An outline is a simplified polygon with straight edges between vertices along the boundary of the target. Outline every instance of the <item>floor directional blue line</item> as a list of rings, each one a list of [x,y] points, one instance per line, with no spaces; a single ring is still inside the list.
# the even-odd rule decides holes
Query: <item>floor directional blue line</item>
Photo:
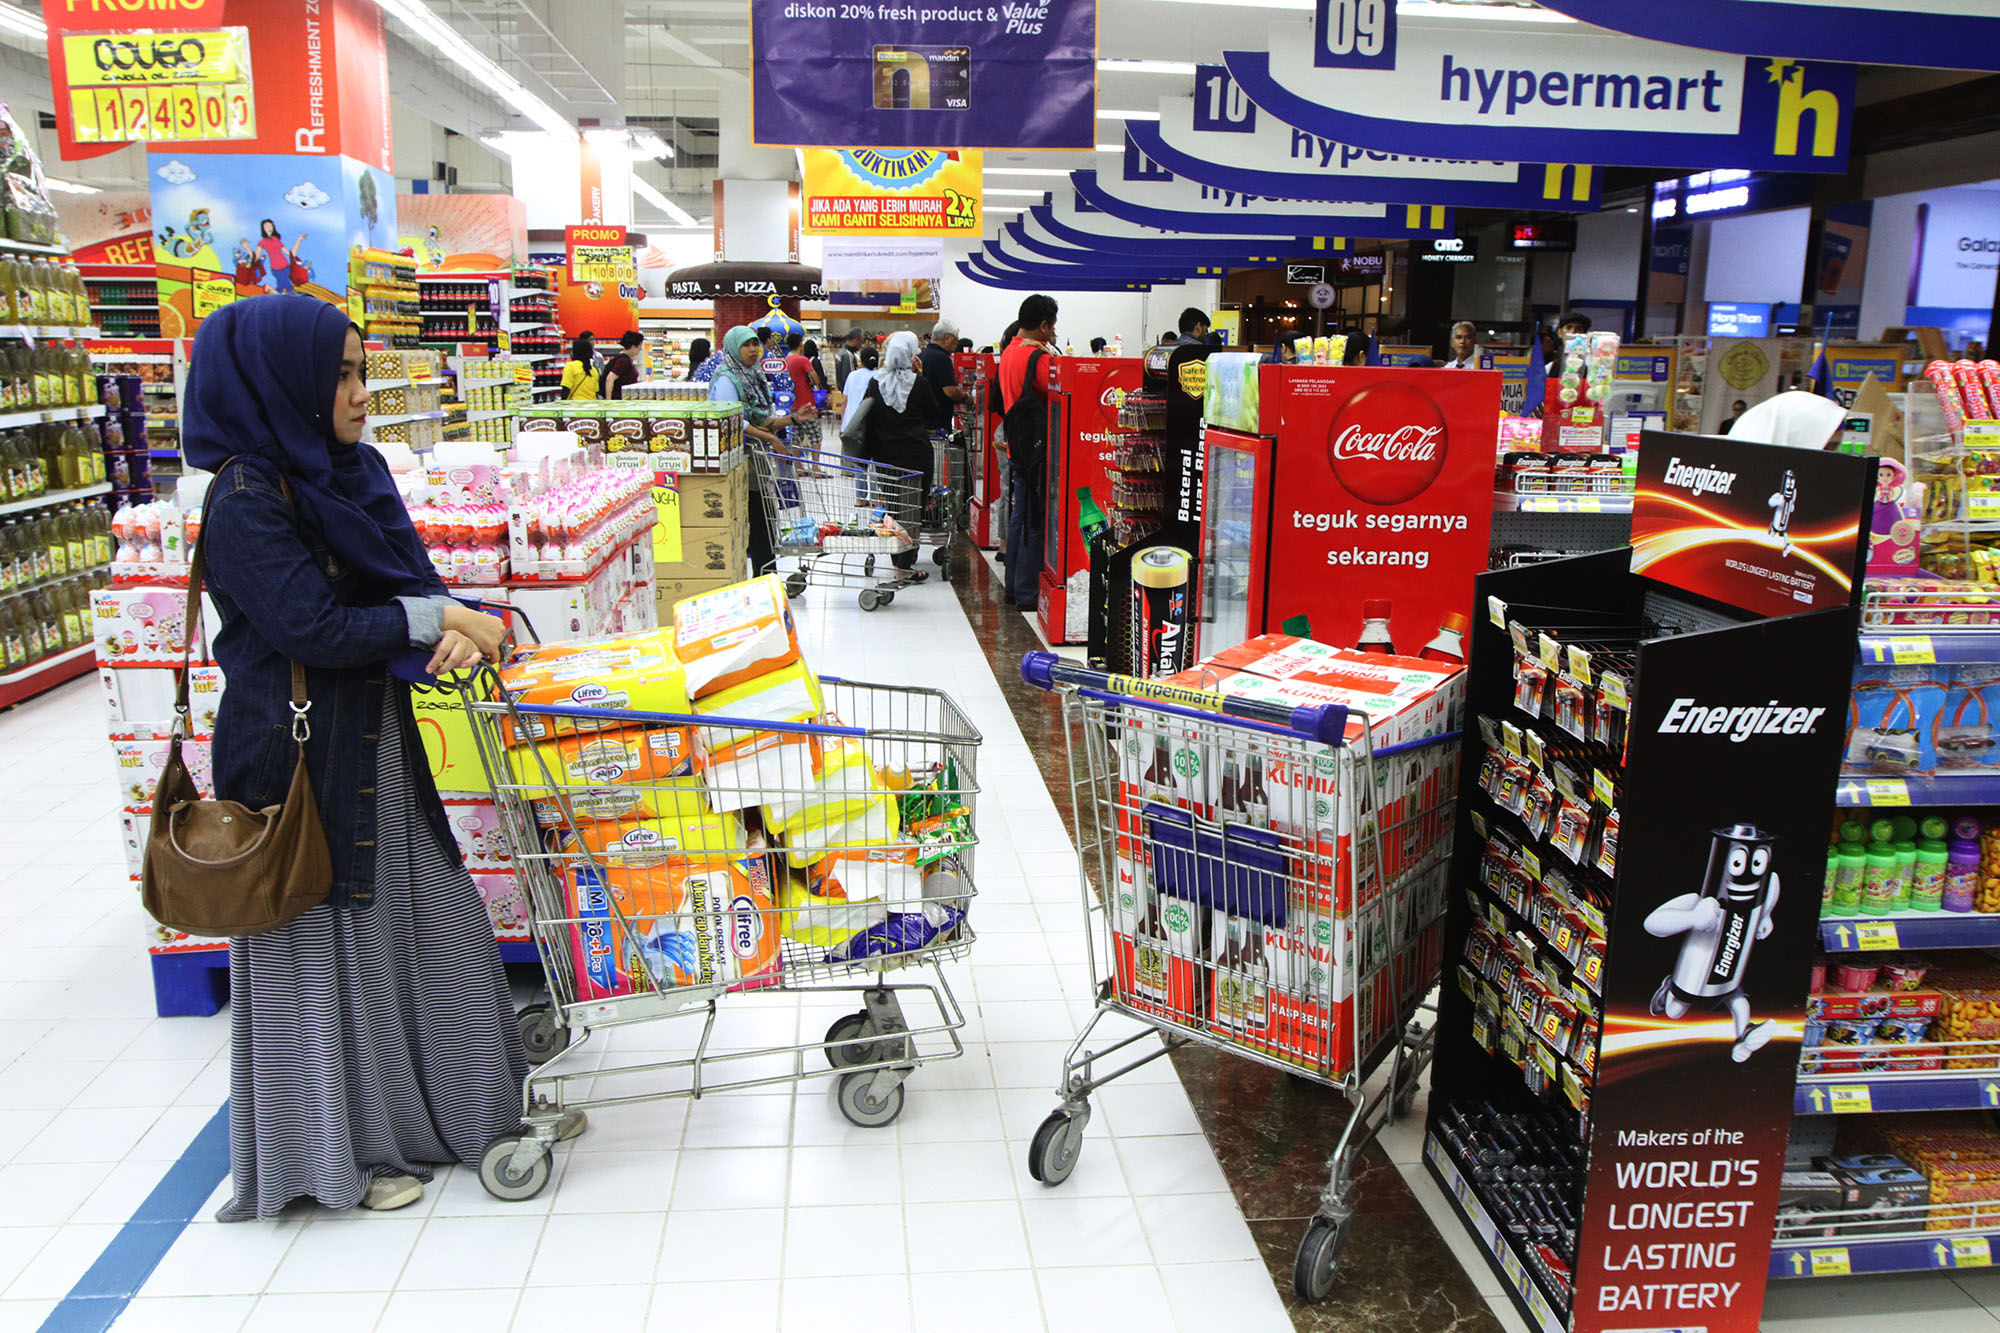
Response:
[[[229,1170],[229,1107],[225,1101],[94,1262],[40,1326],[40,1333],[102,1333],[110,1328]]]

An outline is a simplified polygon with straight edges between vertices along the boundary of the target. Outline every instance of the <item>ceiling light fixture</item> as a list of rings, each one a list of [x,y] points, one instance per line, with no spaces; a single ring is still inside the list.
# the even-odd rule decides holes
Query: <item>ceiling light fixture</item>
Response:
[[[1123,153],[1125,146],[1121,143],[1100,143],[1095,146],[1095,151],[1101,153]]]
[[[102,193],[101,187],[44,176],[43,183],[46,188],[60,192],[84,195]]]
[[[983,192],[986,197],[1021,197],[1037,199],[1042,199],[1046,192],[1041,190],[1000,188],[986,188]]]
[[[693,216],[647,182],[641,179],[635,174],[631,182],[633,194],[649,203],[683,227],[696,227],[700,225]]]
[[[31,38],[47,40],[47,26],[39,13],[8,4],[0,4],[0,30]]]
[[[1193,76],[1197,69],[1193,62],[1141,59],[1099,59],[1096,63],[1097,71],[1108,73],[1156,74]]]
[[[984,167],[984,174],[990,176],[1033,177],[1053,177],[1066,179],[1071,175],[1068,170],[1045,169],[1010,168],[993,167]]]
[[[1096,114],[1099,119],[1109,119],[1143,121],[1159,121],[1162,115],[1156,111],[1122,110],[1099,110]]]
[[[375,0],[385,13],[400,20],[422,39],[516,109],[528,119],[550,134],[572,138],[578,133],[575,126],[448,26],[423,0]]]

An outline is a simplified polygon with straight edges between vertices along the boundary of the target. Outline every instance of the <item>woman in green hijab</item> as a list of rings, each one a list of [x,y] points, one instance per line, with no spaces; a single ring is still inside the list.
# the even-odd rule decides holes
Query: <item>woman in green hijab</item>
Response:
[[[761,367],[763,348],[756,332],[746,326],[736,326],[724,337],[723,360],[710,382],[709,401],[742,403],[747,436],[775,446],[783,443],[777,432],[813,418],[817,414],[810,403],[802,404],[790,415],[776,414],[770,384]],[[749,529],[749,554],[753,576],[770,571],[775,565],[769,520],[753,471],[751,477]]]

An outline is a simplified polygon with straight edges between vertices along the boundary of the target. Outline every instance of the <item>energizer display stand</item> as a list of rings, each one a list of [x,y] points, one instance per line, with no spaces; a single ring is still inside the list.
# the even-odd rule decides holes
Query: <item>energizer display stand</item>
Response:
[[[1875,461],[1857,457],[1649,431],[1640,452],[1632,547],[1480,576],[1468,678],[1465,746],[1425,1160],[1534,1329],[1549,1333],[1669,1328],[1754,1333],[1761,1311],[1786,1148],[1851,668]]]

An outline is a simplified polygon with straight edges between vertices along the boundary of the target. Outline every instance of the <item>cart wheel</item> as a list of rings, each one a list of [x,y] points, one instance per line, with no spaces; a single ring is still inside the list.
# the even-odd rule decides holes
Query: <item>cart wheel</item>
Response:
[[[501,1200],[516,1202],[533,1198],[545,1188],[551,1176],[552,1166],[550,1155],[544,1148],[526,1170],[517,1172],[512,1165],[512,1156],[518,1144],[527,1136],[519,1132],[496,1138],[487,1146],[479,1162],[479,1179],[490,1194]]]
[[[803,570],[793,572],[787,576],[785,585],[788,598],[796,598],[802,594],[808,585],[808,576]]]
[[[1083,1126],[1067,1111],[1059,1109],[1050,1114],[1038,1128],[1031,1142],[1029,1153],[1029,1168],[1032,1177],[1047,1186],[1058,1186],[1068,1179],[1080,1155],[1083,1137]]]
[[[877,1054],[875,1043],[853,1039],[868,1034],[870,1025],[869,1015],[865,1011],[840,1017],[828,1029],[825,1040],[826,1054],[829,1065],[837,1069],[877,1063],[880,1058]]]
[[[876,556],[871,554],[864,557],[863,570],[865,576],[872,576],[875,571],[877,560]]]
[[[553,1005],[538,1003],[526,1007],[516,1016],[527,1059],[532,1065],[544,1064],[567,1048],[571,1038],[570,1030],[558,1024]]]
[[[1322,1301],[1329,1295],[1339,1276],[1339,1261],[1346,1239],[1346,1226],[1316,1216],[1310,1223],[1300,1245],[1295,1262],[1294,1279],[1295,1290],[1302,1301],[1312,1303]]]
[[[866,612],[872,612],[885,602],[883,596],[877,589],[869,588],[861,591],[858,598],[861,609]]]
[[[886,588],[880,591],[880,604],[885,606],[893,603],[896,593],[894,589],[888,589]]]
[[[933,563],[939,566],[944,566],[948,563],[949,551],[947,546],[938,546],[933,553]]]
[[[1393,1104],[1393,1115],[1396,1120],[1403,1120],[1409,1118],[1413,1110],[1418,1091],[1417,1087],[1413,1083],[1411,1087],[1396,1097]]]
[[[905,1096],[903,1087],[899,1082],[886,1098],[878,1101],[870,1099],[869,1092],[876,1074],[872,1071],[850,1073],[841,1078],[838,1090],[838,1105],[844,1117],[857,1127],[872,1128],[884,1126],[894,1121],[902,1112]]]

